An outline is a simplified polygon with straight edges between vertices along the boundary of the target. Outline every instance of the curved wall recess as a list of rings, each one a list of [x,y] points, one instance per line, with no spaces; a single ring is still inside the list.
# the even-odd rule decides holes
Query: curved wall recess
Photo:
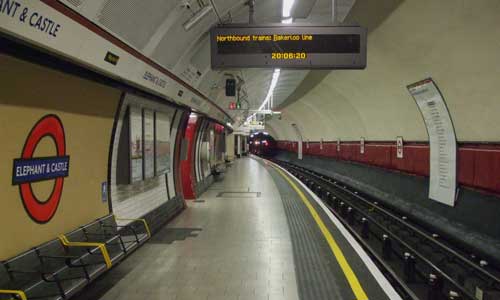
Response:
[[[118,110],[115,133],[113,139],[110,167],[110,195],[113,213],[123,218],[131,219],[142,217],[173,199],[177,195],[174,181],[175,171],[174,159],[175,151],[178,146],[174,143],[177,133],[176,129],[179,125],[179,118],[175,118],[176,113],[181,115],[182,111],[171,106],[147,99],[133,94],[128,93],[123,96],[121,106]],[[132,141],[131,137],[130,107],[140,111],[152,111],[160,113],[169,119],[163,125],[169,127],[170,136],[169,140],[170,162],[166,171],[158,173],[152,169],[153,176],[149,178],[144,171],[138,180],[132,180],[133,168],[130,149]],[[152,167],[144,161],[143,166],[145,172],[146,168],[156,168],[154,163]],[[138,131],[141,132],[141,127],[145,127],[143,122],[143,126],[139,126]]]
[[[294,124],[291,124],[295,131],[297,137],[298,147],[297,154],[298,152],[298,159],[302,160],[303,156],[303,137],[301,132],[297,124],[293,123]]]

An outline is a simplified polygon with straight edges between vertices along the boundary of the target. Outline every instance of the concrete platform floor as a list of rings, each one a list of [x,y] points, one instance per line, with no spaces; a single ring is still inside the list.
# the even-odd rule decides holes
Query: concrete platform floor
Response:
[[[244,158],[236,161],[228,170],[223,181],[217,182],[195,202],[189,202],[187,209],[134,254],[95,282],[75,299],[109,300],[148,299],[176,300],[193,299],[264,299],[281,299],[294,300],[299,299],[298,295],[292,245],[287,220],[280,195],[271,176],[266,169],[253,159]]]

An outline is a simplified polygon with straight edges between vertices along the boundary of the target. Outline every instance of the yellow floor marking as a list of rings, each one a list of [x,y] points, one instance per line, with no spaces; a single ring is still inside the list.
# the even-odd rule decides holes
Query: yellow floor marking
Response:
[[[352,269],[348,263],[341,250],[330,232],[315,209],[304,194],[290,178],[281,170],[273,165],[274,169],[280,173],[282,177],[286,180],[297,193],[301,199],[308,209],[328,243],[342,270],[357,300],[369,300],[365,292],[361,286],[357,278]]]

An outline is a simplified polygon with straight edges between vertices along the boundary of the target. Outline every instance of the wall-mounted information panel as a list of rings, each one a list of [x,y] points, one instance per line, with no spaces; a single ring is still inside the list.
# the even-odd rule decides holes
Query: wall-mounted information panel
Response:
[[[422,114],[427,130],[429,136],[430,152],[430,175],[429,198],[447,205],[451,206],[455,205],[457,185],[457,145],[456,136],[452,120],[443,96],[434,81],[429,78],[408,86],[407,88],[414,99]]]
[[[308,69],[365,69],[367,60],[367,29],[357,26],[323,26],[275,24],[259,26],[244,24],[232,24],[211,28],[211,61],[213,69],[230,68],[285,68]]]

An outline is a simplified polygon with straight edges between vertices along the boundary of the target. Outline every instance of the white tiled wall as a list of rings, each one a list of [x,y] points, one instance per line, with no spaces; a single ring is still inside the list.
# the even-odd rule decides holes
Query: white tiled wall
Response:
[[[174,183],[171,177],[173,176],[173,161],[171,161],[171,171],[167,173],[170,193],[168,196],[166,184],[167,180],[164,175],[156,177],[129,185],[117,185],[116,174],[118,155],[118,148],[120,136],[124,119],[128,106],[131,105],[163,112],[170,116],[171,124],[174,128],[171,135],[171,157],[173,157],[177,124],[173,122],[174,113],[176,109],[166,104],[164,105],[133,94],[127,94],[124,99],[120,111],[113,143],[112,161],[111,170],[111,181],[110,185],[112,205],[114,214],[121,218],[137,218],[143,216],[166,202],[170,199],[175,196],[175,190]]]

